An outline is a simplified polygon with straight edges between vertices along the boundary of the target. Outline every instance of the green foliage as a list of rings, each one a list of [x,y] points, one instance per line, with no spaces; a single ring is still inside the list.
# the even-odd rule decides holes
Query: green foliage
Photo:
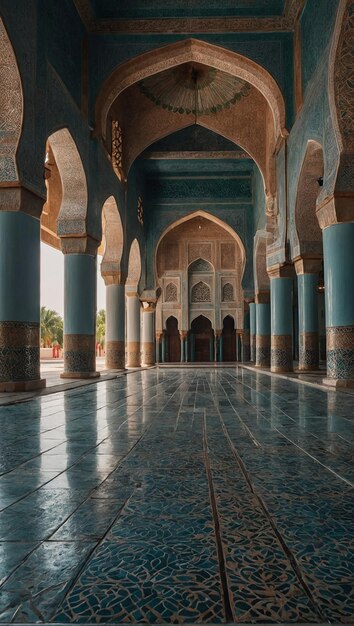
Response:
[[[59,314],[56,311],[48,309],[42,305],[40,315],[41,338],[42,346],[49,347],[58,344],[62,347],[63,343],[63,320]]]
[[[96,342],[100,344],[103,349],[105,343],[106,325],[106,314],[105,310],[102,309],[97,312],[96,321]]]

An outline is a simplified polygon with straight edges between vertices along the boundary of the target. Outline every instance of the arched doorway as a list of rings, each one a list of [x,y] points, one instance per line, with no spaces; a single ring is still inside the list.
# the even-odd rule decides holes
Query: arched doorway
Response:
[[[181,358],[181,354],[180,337],[178,327],[178,320],[174,316],[170,316],[166,321],[166,330],[165,334],[166,340],[166,361],[171,362],[179,362]]]
[[[223,319],[222,340],[222,360],[227,362],[236,361],[236,336],[235,323],[233,317],[228,315]]]
[[[195,362],[208,362],[213,360],[214,332],[210,320],[200,314],[196,319],[194,319],[191,325],[192,358]]]

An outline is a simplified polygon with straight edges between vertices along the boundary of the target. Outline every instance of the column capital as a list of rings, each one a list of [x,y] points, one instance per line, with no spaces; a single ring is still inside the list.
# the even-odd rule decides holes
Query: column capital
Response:
[[[354,222],[353,215],[354,192],[334,192],[336,193],[325,198],[316,208],[316,214],[321,230],[338,223],[347,222]]]
[[[270,291],[260,291],[256,293],[255,298],[255,303],[258,304],[269,304],[270,302]]]
[[[140,299],[140,301],[142,305],[142,309],[143,313],[151,313],[155,312],[156,308],[156,301],[152,302],[153,301],[148,301]]]
[[[317,274],[321,271],[322,263],[322,258],[305,258],[299,257],[294,260],[295,270],[297,275],[310,274]]]
[[[39,219],[41,216],[45,199],[37,194],[37,193],[29,189],[18,182],[6,182],[0,183],[0,211],[15,212],[21,212]]]
[[[180,338],[185,339],[188,337],[188,331],[179,331],[180,337]]]
[[[270,279],[279,278],[292,278],[294,275],[294,268],[293,264],[287,264],[283,265],[275,265],[267,269],[268,274]]]
[[[124,286],[126,281],[126,273],[120,271],[120,270],[107,267],[107,263],[105,268],[103,262],[101,264],[101,275],[104,281],[106,286],[113,285],[119,285]]]
[[[97,250],[99,245],[99,241],[92,237],[88,235],[80,236],[69,235],[60,237],[61,245],[61,249],[64,255],[67,254],[87,254],[93,256],[97,256]]]

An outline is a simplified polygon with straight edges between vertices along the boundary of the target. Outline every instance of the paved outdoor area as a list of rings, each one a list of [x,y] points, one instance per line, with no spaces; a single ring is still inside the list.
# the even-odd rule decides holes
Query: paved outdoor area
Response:
[[[283,622],[354,622],[354,514],[353,481],[354,403],[351,395],[321,390],[237,367],[221,368],[148,370],[0,408],[1,438],[0,475],[0,621],[5,622],[159,623],[208,622],[278,623]]]

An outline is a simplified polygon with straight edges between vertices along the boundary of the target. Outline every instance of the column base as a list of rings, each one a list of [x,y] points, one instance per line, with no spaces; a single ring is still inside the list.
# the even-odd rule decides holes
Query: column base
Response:
[[[310,371],[317,371],[319,368],[319,338],[318,333],[306,332],[300,332],[299,337],[299,365],[298,369],[303,372]]]
[[[127,367],[136,368],[141,366],[141,365],[140,342],[127,342]]]
[[[328,380],[336,380],[345,382],[354,380],[354,326],[345,326],[341,327],[327,327],[327,374]]]
[[[142,365],[147,366],[154,366],[155,364],[155,344],[152,342],[146,342],[142,343]]]
[[[106,367],[110,369],[125,370],[125,341],[108,341],[106,344]]]
[[[292,335],[271,335],[271,372],[276,373],[283,373],[293,371],[292,344]]]
[[[256,335],[256,358],[255,367],[266,368],[270,366],[270,357],[271,353],[270,344],[270,335]]]
[[[46,379],[36,379],[38,380],[26,381],[12,381],[0,382],[0,392],[20,392],[37,390],[42,389],[46,387]]]
[[[334,388],[347,388],[351,389],[354,388],[354,379],[349,379],[347,380],[343,379],[339,379],[325,378],[321,380],[323,384]]]
[[[93,372],[64,372],[60,374],[60,378],[63,379],[88,379],[99,378],[101,374],[100,373],[100,372],[95,371]]]

